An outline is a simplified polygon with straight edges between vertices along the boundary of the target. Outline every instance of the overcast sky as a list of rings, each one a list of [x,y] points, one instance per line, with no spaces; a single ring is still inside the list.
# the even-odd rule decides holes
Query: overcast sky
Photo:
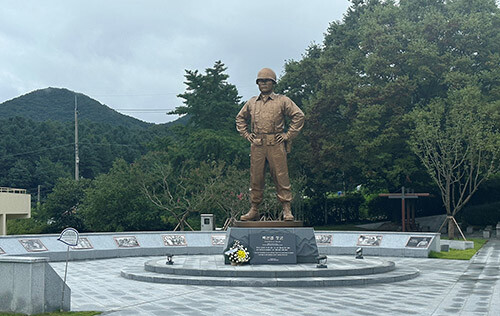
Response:
[[[149,122],[162,123],[178,118],[164,113],[183,103],[176,95],[185,91],[184,79],[185,69],[204,71],[220,59],[228,68],[229,82],[235,85],[244,101],[258,93],[255,83],[256,74],[262,67],[270,67],[281,75],[286,60],[299,60],[310,43],[321,43],[330,21],[341,20],[349,5],[348,0],[312,0],[306,1],[262,0],[243,1],[235,0],[135,0],[86,0],[29,1],[3,0],[0,6],[0,103],[31,91],[48,87],[62,87],[85,94],[124,114]]]

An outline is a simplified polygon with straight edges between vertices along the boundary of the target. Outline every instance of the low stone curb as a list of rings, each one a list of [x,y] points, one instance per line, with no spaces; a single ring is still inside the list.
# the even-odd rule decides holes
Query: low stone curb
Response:
[[[406,267],[397,269],[386,273],[360,276],[323,277],[313,278],[225,278],[201,276],[170,275],[144,271],[143,267],[127,267],[122,269],[121,276],[128,279],[145,282],[190,285],[213,286],[258,287],[326,287],[349,286],[397,282],[412,279],[419,275],[419,269]]]

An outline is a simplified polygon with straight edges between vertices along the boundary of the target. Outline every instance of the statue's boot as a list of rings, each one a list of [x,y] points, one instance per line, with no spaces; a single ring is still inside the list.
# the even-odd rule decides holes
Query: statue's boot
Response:
[[[283,219],[286,221],[292,221],[294,220],[294,216],[292,215],[290,202],[284,202],[282,203],[283,209]]]
[[[259,218],[259,213],[258,209],[257,204],[252,203],[252,205],[249,211],[245,214],[240,217],[240,220],[243,221],[247,221],[258,220]]]

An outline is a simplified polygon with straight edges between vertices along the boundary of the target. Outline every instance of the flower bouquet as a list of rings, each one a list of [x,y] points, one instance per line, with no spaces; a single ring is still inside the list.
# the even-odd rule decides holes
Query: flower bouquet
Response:
[[[228,257],[228,259],[231,263],[231,265],[240,265],[244,263],[247,263],[250,259],[249,253],[247,248],[242,245],[241,244],[238,240],[235,240],[231,248],[227,251],[225,253]]]

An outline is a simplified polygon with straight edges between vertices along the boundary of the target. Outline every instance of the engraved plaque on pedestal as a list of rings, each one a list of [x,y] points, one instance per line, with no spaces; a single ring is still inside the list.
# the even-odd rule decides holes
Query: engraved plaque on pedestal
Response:
[[[259,262],[261,258],[256,261],[253,260],[254,256],[254,250],[251,239],[253,235],[262,236],[283,236],[285,247],[291,247],[295,253],[296,259],[296,263],[317,263],[317,257],[319,254],[314,232],[312,227],[303,228],[299,227],[265,228],[267,227],[258,228],[230,227],[227,232],[227,236],[224,248],[226,252],[233,244],[236,239],[245,247],[248,247],[251,257],[250,264],[269,264],[274,262]],[[225,255],[225,264],[230,264],[230,262]],[[287,235],[293,236],[291,242]],[[287,244],[287,242],[293,243],[293,248],[291,244]],[[258,243],[262,243],[260,239]]]
[[[295,235],[284,231],[274,231],[270,230],[268,231],[260,231],[250,235],[250,241],[251,257],[250,264],[293,264],[297,263],[296,248]]]

